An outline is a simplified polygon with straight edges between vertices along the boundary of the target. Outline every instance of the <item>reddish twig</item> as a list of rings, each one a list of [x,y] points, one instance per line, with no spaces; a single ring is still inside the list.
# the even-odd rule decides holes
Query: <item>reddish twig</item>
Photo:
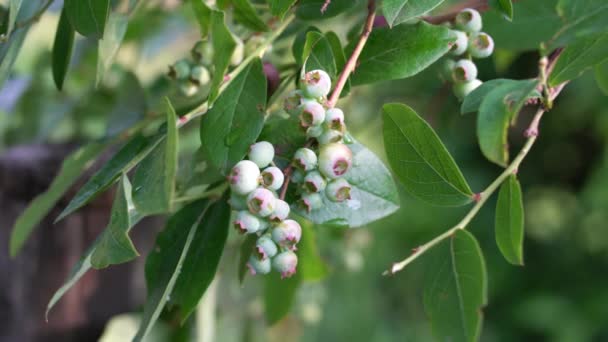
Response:
[[[293,171],[293,167],[294,166],[290,165],[283,170],[284,176],[284,182],[281,189],[279,198],[284,201],[286,194],[287,190],[290,182]]]
[[[331,2],[331,0],[325,0],[325,1],[320,10],[322,14],[324,14]]]

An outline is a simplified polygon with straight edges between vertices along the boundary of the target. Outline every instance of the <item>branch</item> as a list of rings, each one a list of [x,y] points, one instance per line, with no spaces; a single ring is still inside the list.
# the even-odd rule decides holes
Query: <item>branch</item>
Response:
[[[368,15],[362,32],[358,42],[354,49],[336,83],[334,90],[326,104],[328,108],[333,108],[336,104],[345,85],[350,75],[356,67],[358,59],[366,43],[368,38],[372,31],[375,17],[375,0],[369,0],[368,5]]]

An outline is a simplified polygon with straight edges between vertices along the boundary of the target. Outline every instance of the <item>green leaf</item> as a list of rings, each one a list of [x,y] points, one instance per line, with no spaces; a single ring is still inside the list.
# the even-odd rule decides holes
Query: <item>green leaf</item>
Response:
[[[608,17],[608,3],[604,0],[559,0],[557,7],[557,11],[560,15],[562,22],[560,29],[553,38],[550,45],[554,48],[560,46],[567,45],[572,42],[575,42],[585,35],[608,32],[608,28],[606,25],[606,17]]]
[[[214,54],[213,55],[213,61],[214,71],[210,87],[210,90],[208,98],[209,103],[212,104],[216,99],[218,95],[220,86],[224,79],[224,75],[226,72],[230,63],[233,53],[237,44],[232,34],[226,25],[224,19],[224,13],[220,11],[214,10],[211,13],[210,32]]]
[[[295,205],[291,209],[316,224],[331,224],[352,227],[360,227],[394,213],[399,207],[399,197],[395,184],[389,171],[379,158],[372,152],[359,143],[348,144],[353,153],[353,166],[344,177],[352,185],[351,194],[351,200],[338,203],[330,201],[324,194],[322,197],[324,206],[309,213]]]
[[[55,223],[83,206],[92,200],[100,193],[104,191],[114,183],[122,173],[127,171],[134,166],[157,144],[159,139],[149,139],[137,134],[127,143],[99,170],[81,188],[55,221]]]
[[[353,85],[358,85],[396,79],[400,79],[412,76],[425,69],[449,51],[456,38],[450,34],[450,30],[442,26],[435,26],[422,22],[414,25],[401,24],[391,28],[380,28],[372,31],[368,41],[360,56],[356,72],[352,76]],[[348,56],[353,51],[355,42],[351,42],[346,49]]]
[[[294,302],[298,287],[301,281],[299,273],[297,273],[291,277],[286,279],[281,279],[279,272],[272,272],[264,277],[264,296],[265,314],[268,325],[273,325],[279,321],[288,314]]]
[[[477,133],[480,147],[482,152],[487,159],[503,167],[508,163],[509,157],[508,144],[507,140],[508,126],[512,119],[520,110],[525,102],[534,91],[538,83],[536,79],[509,82],[497,87],[486,95],[480,104],[477,125]]]
[[[116,193],[111,213],[110,222],[100,237],[91,256],[91,265],[97,269],[101,269],[113,264],[118,264],[130,261],[139,255],[127,233],[132,226],[131,218],[133,205],[131,195],[131,185],[127,176],[123,174]]]
[[[566,47],[559,57],[549,77],[549,85],[554,86],[578,77],[584,72],[605,60],[608,60],[608,33],[603,34],[592,35],[585,38],[579,39]]]
[[[390,26],[392,26],[415,18],[425,14],[440,5],[445,0],[383,0],[382,12]]]
[[[84,36],[99,39],[101,39],[104,35],[105,24],[110,10],[110,0],[65,0],[64,4],[64,8],[71,23],[75,30]]]
[[[297,65],[302,66],[304,63],[304,59],[302,58],[304,54],[304,45],[305,45],[308,33],[313,32],[317,32],[321,35],[321,31],[318,28],[313,26],[309,26],[304,30],[300,31],[296,36],[292,45],[292,53],[296,61]]]
[[[96,158],[107,145],[102,143],[91,143],[80,148],[68,156],[63,162],[61,169],[47,190],[42,194],[37,196],[22,213],[17,219],[13,230],[11,234],[10,245],[10,256],[15,257],[34,229],[39,223],[50,211],[61,198],[76,181],[81,174],[91,166]]]
[[[329,43],[332,49],[334,59],[336,66],[336,74],[343,70],[346,63],[346,58],[340,39],[336,33],[330,31],[325,34],[325,37]],[[351,82],[349,77],[341,93],[340,97],[346,96],[350,91],[350,86]]]
[[[23,0],[10,0],[9,5],[9,16],[8,20],[6,33],[10,35],[14,29],[14,25],[17,19]]]
[[[306,34],[306,39],[302,54],[302,61],[304,61],[306,72],[317,69],[325,70],[329,75],[332,80],[335,80],[337,71],[332,47],[327,39],[320,32],[311,31]]]
[[[297,256],[298,254],[298,262],[297,271],[302,281],[318,281],[324,279],[329,273],[328,265],[324,262],[319,253],[316,241],[316,234],[313,226],[308,222],[300,221],[302,229],[302,237],[298,245]]]
[[[268,27],[264,22],[258,15],[255,9],[249,1],[250,0],[231,0],[234,7],[234,14],[236,21],[254,31],[263,32],[268,31]]]
[[[487,277],[485,263],[482,252],[476,239],[468,232],[464,230],[458,230],[449,240],[436,247],[436,263],[428,269],[431,274],[425,287],[424,300],[425,311],[430,318],[433,331],[438,340],[442,341],[463,342],[470,342],[477,341],[481,332],[482,318],[481,308],[487,303]]]
[[[275,163],[281,168],[285,168],[291,161],[297,149],[305,145],[307,137],[301,128],[299,119],[294,116],[290,116],[287,118],[282,118],[278,116],[271,116],[266,122],[262,132],[259,138],[260,141],[267,141],[273,144],[275,148]]]
[[[464,114],[478,111],[482,101],[489,93],[498,87],[503,85],[515,81],[508,79],[492,79],[494,80],[487,81],[466,96],[461,106],[461,114]]]
[[[496,241],[499,248],[506,260],[511,263],[517,265],[523,265],[523,249],[524,227],[524,212],[521,189],[520,185],[515,175],[511,175],[502,185],[500,189],[496,208],[495,227]]]
[[[400,181],[411,194],[434,205],[444,205],[448,206],[463,205],[470,202],[473,194],[463,175],[454,160],[431,127],[411,108],[405,105],[396,103],[383,105],[383,115],[384,127],[383,131],[385,148],[390,165]]]
[[[282,19],[290,8],[294,5],[297,0],[267,0],[269,4],[271,13],[274,16],[276,16]]]
[[[134,187],[133,196],[134,205],[140,213],[147,215],[166,213],[172,211],[171,202],[174,194],[177,169],[178,147],[178,134],[176,122],[177,118],[174,110],[168,99],[165,99],[166,104],[167,136],[141,161],[134,175],[133,180]]]
[[[60,17],[57,28],[52,53],[52,63],[53,79],[58,90],[62,90],[64,80],[68,70],[72,54],[72,52],[75,36],[75,32],[68,19],[65,10],[63,10]]]
[[[599,88],[600,88],[605,95],[608,95],[608,61],[605,61],[595,67],[595,78]]]
[[[205,37],[209,34],[212,12],[212,11],[207,5],[204,0],[192,0],[191,2],[197,21],[198,21],[201,34],[201,37]]]
[[[361,4],[362,0],[332,0],[327,7],[325,12],[322,13],[321,10],[326,1],[327,0],[299,0],[296,12],[297,18],[304,20],[312,20],[316,21],[331,18],[340,14]]]
[[[256,59],[245,68],[228,86],[222,93],[214,105],[201,120],[201,143],[212,164],[225,174],[230,170],[232,166],[242,159],[246,154],[250,145],[255,142],[263,127],[266,93],[266,78],[263,72],[261,60]]]
[[[512,0],[491,0],[490,3],[492,7],[497,9],[499,12],[503,14],[504,18],[510,21],[514,20],[513,19],[513,5]]]
[[[96,88],[100,85],[103,80],[105,73],[109,70],[112,65],[116,55],[118,52],[126,33],[129,19],[128,15],[116,12],[112,12],[109,16],[105,29],[103,37],[98,44],[98,55],[96,81]]]
[[[148,290],[148,296],[143,311],[142,321],[134,341],[142,341],[153,327],[170,297],[181,271],[197,231],[200,226],[209,206],[209,201],[196,201],[182,208],[168,220],[166,228],[157,236],[155,247],[149,255],[146,261],[146,278]]]
[[[227,202],[228,198],[224,197],[211,205],[205,214],[193,237],[192,244],[181,267],[181,276],[177,278],[169,303],[177,309],[182,324],[194,310],[214,277],[227,239],[231,209]]]
[[[241,244],[239,254],[238,271],[238,275],[239,283],[242,285],[248,270],[247,264],[250,257],[254,251],[256,244],[257,239],[257,235],[248,235],[245,239]]]

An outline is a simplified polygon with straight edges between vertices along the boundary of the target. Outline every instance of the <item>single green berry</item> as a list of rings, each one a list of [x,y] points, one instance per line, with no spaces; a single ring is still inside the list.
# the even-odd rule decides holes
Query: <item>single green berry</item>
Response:
[[[272,267],[281,274],[281,278],[288,278],[296,273],[296,269],[298,262],[298,257],[294,252],[290,251],[284,251],[275,256],[272,260]]]
[[[261,217],[266,217],[272,214],[274,211],[276,200],[274,193],[267,189],[263,188],[257,188],[249,194],[247,199],[249,211]]]
[[[200,87],[189,80],[180,80],[179,83],[179,89],[183,96],[190,97],[194,95],[198,92],[199,88]]]
[[[301,104],[302,106],[302,91],[300,90],[294,90],[288,94],[284,101],[284,110],[288,113],[292,115],[300,115],[302,109]]]
[[[294,183],[302,183],[305,175],[304,172],[298,169],[297,169],[292,172],[291,181]]]
[[[184,80],[188,78],[190,76],[191,68],[190,62],[186,59],[183,59],[179,60],[173,65],[169,67],[169,71],[168,76],[173,79],[180,80]]]
[[[323,203],[322,196],[318,193],[307,193],[303,194],[298,202],[299,207],[303,210],[309,213],[314,210],[320,209],[323,205]]]
[[[468,50],[472,57],[477,58],[484,58],[489,56],[493,53],[494,47],[494,42],[490,35],[483,32],[472,34],[469,43]]]
[[[253,162],[260,168],[263,168],[269,165],[273,160],[275,155],[275,151],[273,146],[270,142],[264,141],[260,141],[250,146],[248,154],[248,158]]]
[[[201,40],[196,43],[191,50],[191,54],[194,61],[198,63],[202,63],[206,65],[210,65],[213,57],[213,47],[211,43],[205,40]]]
[[[463,31],[470,32],[479,32],[482,28],[482,19],[480,14],[476,9],[466,8],[456,15],[455,20],[455,27]]]
[[[307,72],[304,77],[301,81],[302,89],[306,97],[317,99],[328,95],[331,88],[331,80],[329,76],[325,71],[321,70],[312,70],[314,71]]]
[[[272,229],[271,234],[272,240],[279,246],[284,248],[295,249],[295,245],[300,241],[302,233],[302,229],[298,222],[290,219],[287,219],[278,224],[275,228]]]
[[[254,255],[252,255],[249,259],[247,266],[249,268],[250,272],[251,275],[262,274],[262,275],[267,274],[270,272],[272,268],[272,264],[271,259],[267,258],[262,260],[258,258]]]
[[[324,177],[317,171],[312,171],[307,173],[304,179],[303,187],[309,192],[313,192],[314,193],[323,191],[326,187],[327,183]]]
[[[338,178],[347,173],[352,164],[352,152],[346,145],[338,143],[330,143],[332,144],[325,145],[321,147],[319,157],[319,171],[326,177],[332,179]]]
[[[319,125],[317,126],[312,126],[307,128],[306,132],[306,136],[309,138],[317,138],[323,134],[324,130],[323,126]]]
[[[462,82],[468,82],[473,80],[477,78],[478,72],[476,65],[471,61],[467,59],[462,59],[455,63],[452,75],[453,79],[455,83]]]
[[[314,151],[308,148],[300,148],[295,152],[293,160],[293,164],[299,169],[306,172],[315,169],[318,161],[317,156]]]
[[[256,240],[256,253],[259,259],[265,259],[274,257],[278,253],[278,248],[277,246],[269,235],[263,235]]]
[[[325,121],[325,110],[322,105],[315,101],[305,101],[302,105],[302,109],[300,115],[300,124],[303,128],[307,128],[313,126],[318,126]]]
[[[266,222],[246,211],[238,211],[233,222],[234,227],[242,234],[251,234],[266,229],[268,225]]]
[[[325,121],[325,125],[329,128],[340,132],[344,132],[346,127],[345,126],[345,118],[344,113],[341,109],[337,108],[331,108],[326,111]]]
[[[290,212],[290,208],[288,203],[283,200],[279,199],[276,199],[275,204],[275,209],[273,213],[269,216],[269,220],[275,222],[280,222],[286,220],[288,217]]]
[[[342,202],[351,198],[350,191],[351,193],[351,186],[347,180],[343,178],[339,178],[332,181],[328,184],[325,190],[326,195],[331,201],[338,202]]]
[[[190,81],[195,84],[201,86],[199,85],[204,85],[208,83],[210,80],[210,76],[209,72],[207,68],[201,65],[200,65],[193,67],[191,70],[190,77]]]
[[[451,54],[457,56],[461,55],[467,51],[468,43],[469,39],[466,33],[462,31],[454,30],[452,31],[456,38],[456,40],[453,45],[451,50]]]
[[[476,80],[468,81],[470,82],[455,83],[453,87],[453,91],[455,96],[461,100],[462,100],[470,93],[482,84],[483,82],[479,80],[475,79]]]
[[[273,166],[265,169],[261,172],[262,183],[265,187],[275,191],[280,189],[284,182],[284,173],[278,168]]]
[[[232,209],[237,211],[242,210],[246,210],[248,209],[247,202],[247,197],[242,195],[239,195],[234,192],[231,192],[228,202]]]
[[[260,171],[258,166],[254,162],[247,160],[242,160],[233,167],[227,178],[233,192],[239,195],[246,195],[253,191],[258,187],[259,183]]]
[[[317,139],[320,145],[326,145],[332,143],[337,143],[342,141],[343,137],[343,133],[337,130],[331,129],[326,129]]]

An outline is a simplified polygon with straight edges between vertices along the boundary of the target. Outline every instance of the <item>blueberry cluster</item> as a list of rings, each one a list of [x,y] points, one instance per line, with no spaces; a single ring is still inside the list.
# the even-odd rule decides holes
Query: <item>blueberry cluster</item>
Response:
[[[277,192],[282,186],[285,179],[283,172],[273,164],[275,152],[272,144],[265,141],[255,143],[251,146],[248,154],[249,160],[242,160],[234,166],[228,177],[231,189],[230,205],[237,211],[233,223],[234,227],[242,234],[254,234],[258,236],[254,252],[247,264],[252,274],[268,274],[273,268],[281,273],[282,277],[289,277],[295,273],[298,259],[294,252],[302,234],[301,226],[295,221],[288,219],[290,209],[289,204],[277,197]]]
[[[481,32],[482,26],[482,18],[478,11],[468,8],[458,13],[454,21],[454,31],[457,39],[452,48],[451,55],[462,58],[459,60],[450,59],[446,61],[445,69],[446,78],[454,82],[453,91],[455,95],[461,100],[467,95],[483,83],[477,77],[478,73],[477,68],[472,59],[475,58],[485,58],[491,55],[494,49],[494,41],[487,33]]]
[[[299,205],[308,212],[320,208],[323,204],[322,197],[323,193],[331,201],[340,202],[350,199],[351,186],[344,176],[352,166],[352,152],[348,146],[344,144],[344,137],[346,130],[343,111],[338,108],[325,109],[326,98],[331,88],[331,81],[329,76],[324,70],[314,70],[305,74],[300,83],[302,88],[292,92],[285,102],[284,108],[289,113],[299,118],[300,125],[305,131],[308,138],[312,141],[316,140],[316,144],[311,144],[311,148],[305,147],[298,149],[293,158],[292,164],[295,169],[291,178],[293,182],[299,184],[298,192],[300,196]]]

